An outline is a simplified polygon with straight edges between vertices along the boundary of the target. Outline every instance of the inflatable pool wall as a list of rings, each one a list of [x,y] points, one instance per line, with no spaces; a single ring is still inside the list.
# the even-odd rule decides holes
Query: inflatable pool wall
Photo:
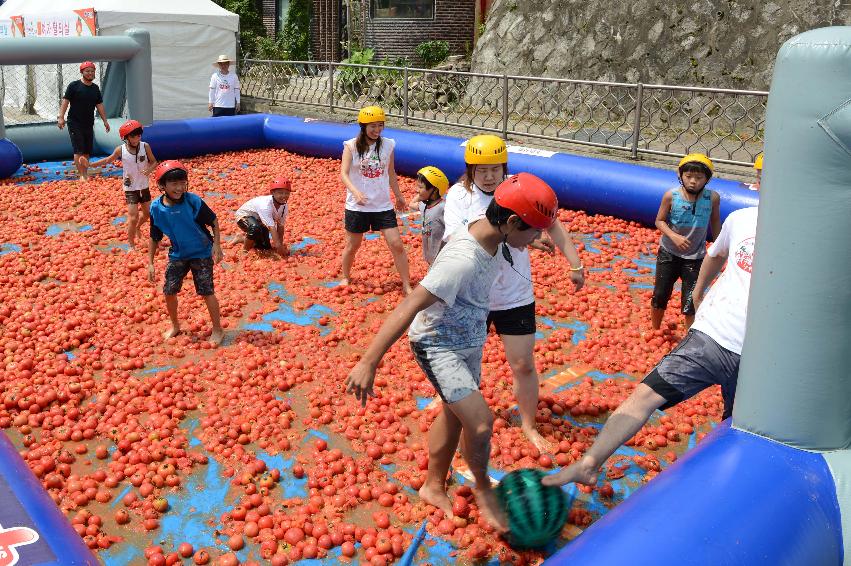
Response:
[[[851,563],[851,333],[851,190],[851,45],[851,26],[812,30],[788,40],[778,54],[768,104],[765,161],[746,333],[731,428],[723,425],[696,448],[608,514],[545,563],[549,566],[593,564],[836,566]]]

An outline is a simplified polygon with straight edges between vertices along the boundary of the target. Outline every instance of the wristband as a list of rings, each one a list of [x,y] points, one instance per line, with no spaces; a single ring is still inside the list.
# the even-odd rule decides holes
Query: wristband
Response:
[[[571,272],[578,272],[583,270],[584,268],[585,267],[581,264],[577,267],[571,267],[569,268]]]

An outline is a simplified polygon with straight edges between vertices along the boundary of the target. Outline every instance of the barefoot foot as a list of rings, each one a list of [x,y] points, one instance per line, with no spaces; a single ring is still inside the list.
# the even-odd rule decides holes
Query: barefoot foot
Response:
[[[181,331],[179,327],[175,326],[173,326],[168,330],[163,333],[163,338],[167,340],[167,339],[172,338],[180,334]]]
[[[584,457],[577,462],[567,467],[562,469],[558,472],[544,477],[541,481],[542,485],[554,486],[558,486],[573,482],[579,483],[592,486],[596,484],[597,476],[597,472],[599,467],[588,459]]]
[[[421,499],[426,503],[444,511],[448,518],[453,517],[452,508],[452,504],[447,495],[445,490],[439,487],[431,486],[428,484],[424,484],[420,489],[418,493]]]
[[[478,487],[473,490],[475,496],[477,505],[482,516],[498,533],[503,534],[508,531],[508,524],[503,512],[500,507],[494,490],[489,487],[483,488]]]
[[[522,431],[529,441],[542,453],[553,453],[553,445],[542,436],[538,431],[533,428],[529,429],[522,427]]]
[[[350,285],[350,279],[348,278],[342,278],[339,283],[340,286],[346,286]]]
[[[403,295],[405,296],[409,295],[412,291],[412,289],[410,285],[409,284],[407,285],[403,284],[402,289]]]
[[[222,328],[217,328],[212,331],[209,341],[215,346],[219,346],[222,342],[224,337],[224,332]]]

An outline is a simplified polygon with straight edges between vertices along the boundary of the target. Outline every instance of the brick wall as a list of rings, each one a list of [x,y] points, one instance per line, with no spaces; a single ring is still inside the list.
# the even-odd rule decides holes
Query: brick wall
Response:
[[[364,32],[365,47],[373,47],[376,52],[376,60],[385,57],[392,59],[407,56],[412,63],[417,63],[419,59],[414,50],[421,42],[435,40],[445,40],[449,42],[451,54],[464,54],[472,50],[475,27],[476,0],[435,0],[434,20],[396,19],[391,18],[381,19],[369,19],[369,1],[364,1],[361,15]]]
[[[311,23],[311,49],[313,59],[321,61],[339,61],[341,56],[340,29],[341,0],[313,0]]]
[[[265,28],[268,35],[273,36],[276,34],[277,30],[276,0],[262,0],[261,9],[261,16],[263,25]]]

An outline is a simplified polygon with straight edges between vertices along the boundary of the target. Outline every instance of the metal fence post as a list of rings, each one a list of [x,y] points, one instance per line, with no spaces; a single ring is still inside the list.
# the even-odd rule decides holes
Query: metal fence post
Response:
[[[333,113],[334,109],[334,82],[333,78],[334,72],[333,63],[329,61],[328,64],[329,77],[328,80],[328,87],[329,91],[328,93],[329,107],[329,111]]]
[[[63,79],[62,64],[57,64],[56,69],[57,91],[58,93],[56,97],[57,100],[61,100],[64,94],[63,89]]]
[[[404,93],[403,98],[403,110],[404,118],[403,122],[407,127],[409,124],[409,83],[408,66],[406,61],[404,66],[403,75],[403,89]]]
[[[631,150],[631,155],[632,159],[638,159],[638,146],[641,127],[641,115],[643,111],[643,84],[638,82],[635,105],[635,111],[633,131],[633,136]]]
[[[502,79],[502,117],[503,121],[502,126],[503,139],[507,139],[508,129],[508,75],[504,72]]]

